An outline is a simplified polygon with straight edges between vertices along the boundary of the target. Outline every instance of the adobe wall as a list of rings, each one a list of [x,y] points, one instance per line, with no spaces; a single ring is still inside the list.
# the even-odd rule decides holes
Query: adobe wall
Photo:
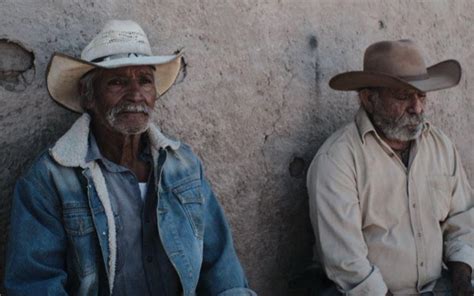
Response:
[[[303,293],[287,290],[287,283],[290,275],[302,268],[311,258],[312,235],[307,212],[307,196],[305,186],[305,172],[315,152],[329,134],[352,119],[358,105],[355,94],[332,91],[327,85],[329,78],[339,72],[361,68],[363,52],[367,45],[379,40],[413,38],[425,52],[427,65],[449,58],[459,59],[465,72],[457,88],[429,94],[428,114],[433,123],[442,127],[458,146],[470,181],[474,184],[474,135],[474,102],[470,96],[474,91],[474,56],[472,48],[474,41],[474,4],[471,0],[441,1],[258,0],[223,1],[211,0],[101,0],[0,0],[0,225],[0,277],[3,273],[4,249],[12,189],[16,178],[25,170],[38,153],[55,141],[76,119],[77,115],[58,106],[48,97],[44,76],[49,57],[56,51],[76,56],[109,18],[136,19],[147,32],[155,53],[169,53],[184,47],[186,65],[176,85],[157,102],[157,120],[164,131],[190,144],[203,160],[209,177],[230,221],[237,249],[252,286],[260,295],[298,295]]]

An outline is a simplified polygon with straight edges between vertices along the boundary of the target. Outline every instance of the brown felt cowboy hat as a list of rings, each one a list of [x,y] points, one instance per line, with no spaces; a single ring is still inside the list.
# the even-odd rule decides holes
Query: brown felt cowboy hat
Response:
[[[349,91],[372,87],[383,87],[401,89],[411,89],[423,92],[433,91],[453,87],[459,83],[461,76],[461,67],[458,61],[454,60],[446,60],[426,68],[421,52],[420,52],[412,40],[401,40],[397,41],[383,41],[372,44],[365,50],[364,59],[363,71],[352,71],[339,74],[333,77],[329,83],[330,87],[337,90]]]
[[[165,93],[173,84],[180,70],[182,56],[180,52],[170,55],[153,55],[148,39],[143,30],[137,23],[127,20],[110,20],[98,34],[83,50],[80,59],[56,52],[52,57],[48,67],[46,78],[48,91],[53,99],[64,106],[76,112],[84,112],[80,103],[78,82],[83,75],[96,68],[109,69],[130,66],[150,65],[154,67],[155,85],[158,95]]]

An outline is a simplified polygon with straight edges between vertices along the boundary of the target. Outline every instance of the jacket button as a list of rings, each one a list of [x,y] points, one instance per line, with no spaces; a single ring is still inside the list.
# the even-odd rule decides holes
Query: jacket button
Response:
[[[147,262],[150,263],[153,261],[153,257],[151,256],[147,256],[146,259]]]

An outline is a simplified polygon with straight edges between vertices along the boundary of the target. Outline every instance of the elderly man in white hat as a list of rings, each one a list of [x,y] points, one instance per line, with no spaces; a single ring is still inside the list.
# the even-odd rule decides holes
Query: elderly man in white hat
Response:
[[[421,53],[411,40],[377,42],[368,47],[365,53],[363,70],[338,74],[329,83],[334,90],[357,91],[361,106],[353,122],[334,133],[321,147],[314,158],[307,176],[311,219],[316,238],[315,251],[329,279],[335,283],[335,287],[329,295],[472,295],[471,272],[474,265],[474,198],[455,146],[445,134],[425,120],[424,114],[427,92],[453,87],[460,82],[461,68],[456,60],[448,60],[426,68]]]
[[[182,55],[154,56],[144,32],[136,22],[115,20],[108,23],[83,51],[80,60],[63,54],[53,54],[47,73],[47,87],[53,99],[67,108],[83,114],[49,151],[42,154],[16,185],[12,208],[10,231],[6,264],[5,287],[9,296],[20,295],[243,295],[256,295],[248,287],[244,273],[235,252],[230,231],[222,210],[204,174],[201,163],[188,146],[168,138],[154,125],[151,119],[156,99],[170,88],[179,73]]]

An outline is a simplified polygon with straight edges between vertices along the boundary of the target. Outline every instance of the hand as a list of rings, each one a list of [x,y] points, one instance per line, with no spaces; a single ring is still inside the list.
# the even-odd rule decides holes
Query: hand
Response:
[[[461,262],[448,262],[447,265],[450,272],[452,285],[452,290],[453,288],[452,295],[455,296],[471,296],[474,294],[474,290],[471,285],[471,275],[472,269],[468,264]]]

